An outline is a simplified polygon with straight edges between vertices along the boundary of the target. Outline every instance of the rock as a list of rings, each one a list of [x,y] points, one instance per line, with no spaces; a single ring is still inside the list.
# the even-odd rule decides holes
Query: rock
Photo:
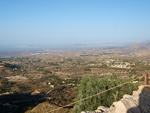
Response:
[[[132,98],[132,96],[127,94],[126,94],[124,95],[123,96],[124,99]]]
[[[106,107],[104,106],[100,106],[97,108],[98,109],[94,111],[97,113],[99,113],[104,112],[104,111]]]
[[[136,95],[140,93],[137,91],[133,91],[133,93],[131,94]]]
[[[116,103],[115,108],[115,113],[126,113],[127,111],[127,109],[124,105],[122,101],[120,101]]]
[[[139,99],[139,108],[141,109],[142,113],[150,113],[150,86],[146,85],[144,86],[139,87],[139,90],[141,90],[141,92],[139,96],[140,96]]]
[[[116,106],[117,102],[113,102],[112,106]]]
[[[107,108],[104,106],[100,106],[96,109],[98,110],[103,108]]]
[[[35,95],[40,94],[40,92],[36,90],[35,91],[31,93],[31,95]]]
[[[139,85],[139,90],[138,91],[146,92],[150,94],[150,86],[148,85],[141,85],[140,87]]]

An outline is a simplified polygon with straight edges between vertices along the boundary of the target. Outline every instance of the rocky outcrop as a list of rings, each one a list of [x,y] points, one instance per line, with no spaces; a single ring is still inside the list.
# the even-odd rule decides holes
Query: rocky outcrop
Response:
[[[98,107],[97,110],[93,111],[83,111],[80,113],[150,113],[150,86],[148,85],[143,85],[138,87],[140,88],[136,91],[133,91],[133,95],[129,95],[125,94],[121,100],[117,102],[114,102],[109,108],[102,106]]]
[[[40,92],[36,90],[30,94],[32,95],[36,95],[40,94]]]

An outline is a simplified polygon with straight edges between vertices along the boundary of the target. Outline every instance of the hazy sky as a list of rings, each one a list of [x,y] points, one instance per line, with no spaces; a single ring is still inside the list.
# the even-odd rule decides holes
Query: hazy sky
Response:
[[[150,0],[0,0],[0,45],[7,45],[12,44],[16,45],[53,44],[63,44],[61,45],[70,44],[88,44],[111,43],[138,42],[148,40],[150,40]]]

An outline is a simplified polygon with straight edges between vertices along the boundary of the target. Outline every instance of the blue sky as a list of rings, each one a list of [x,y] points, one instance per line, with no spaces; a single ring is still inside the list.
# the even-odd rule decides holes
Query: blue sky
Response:
[[[81,44],[92,44],[111,43],[115,43],[138,42],[148,40],[150,39],[150,0],[0,0],[0,45],[58,45]]]

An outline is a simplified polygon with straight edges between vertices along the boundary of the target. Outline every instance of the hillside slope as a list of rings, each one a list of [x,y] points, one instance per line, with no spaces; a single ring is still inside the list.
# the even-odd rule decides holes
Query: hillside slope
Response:
[[[46,101],[46,102],[41,103],[39,104],[31,110],[26,111],[25,113],[48,113],[52,110],[58,108],[58,106],[51,104],[50,103]],[[72,108],[65,108],[52,112],[55,113],[73,113],[73,112]]]
[[[144,41],[146,42],[142,42],[134,44],[133,44],[122,49],[122,51],[127,52],[131,52],[142,53],[140,52],[144,53],[142,52],[148,52],[149,54],[150,50],[149,52],[150,48],[150,41]]]

